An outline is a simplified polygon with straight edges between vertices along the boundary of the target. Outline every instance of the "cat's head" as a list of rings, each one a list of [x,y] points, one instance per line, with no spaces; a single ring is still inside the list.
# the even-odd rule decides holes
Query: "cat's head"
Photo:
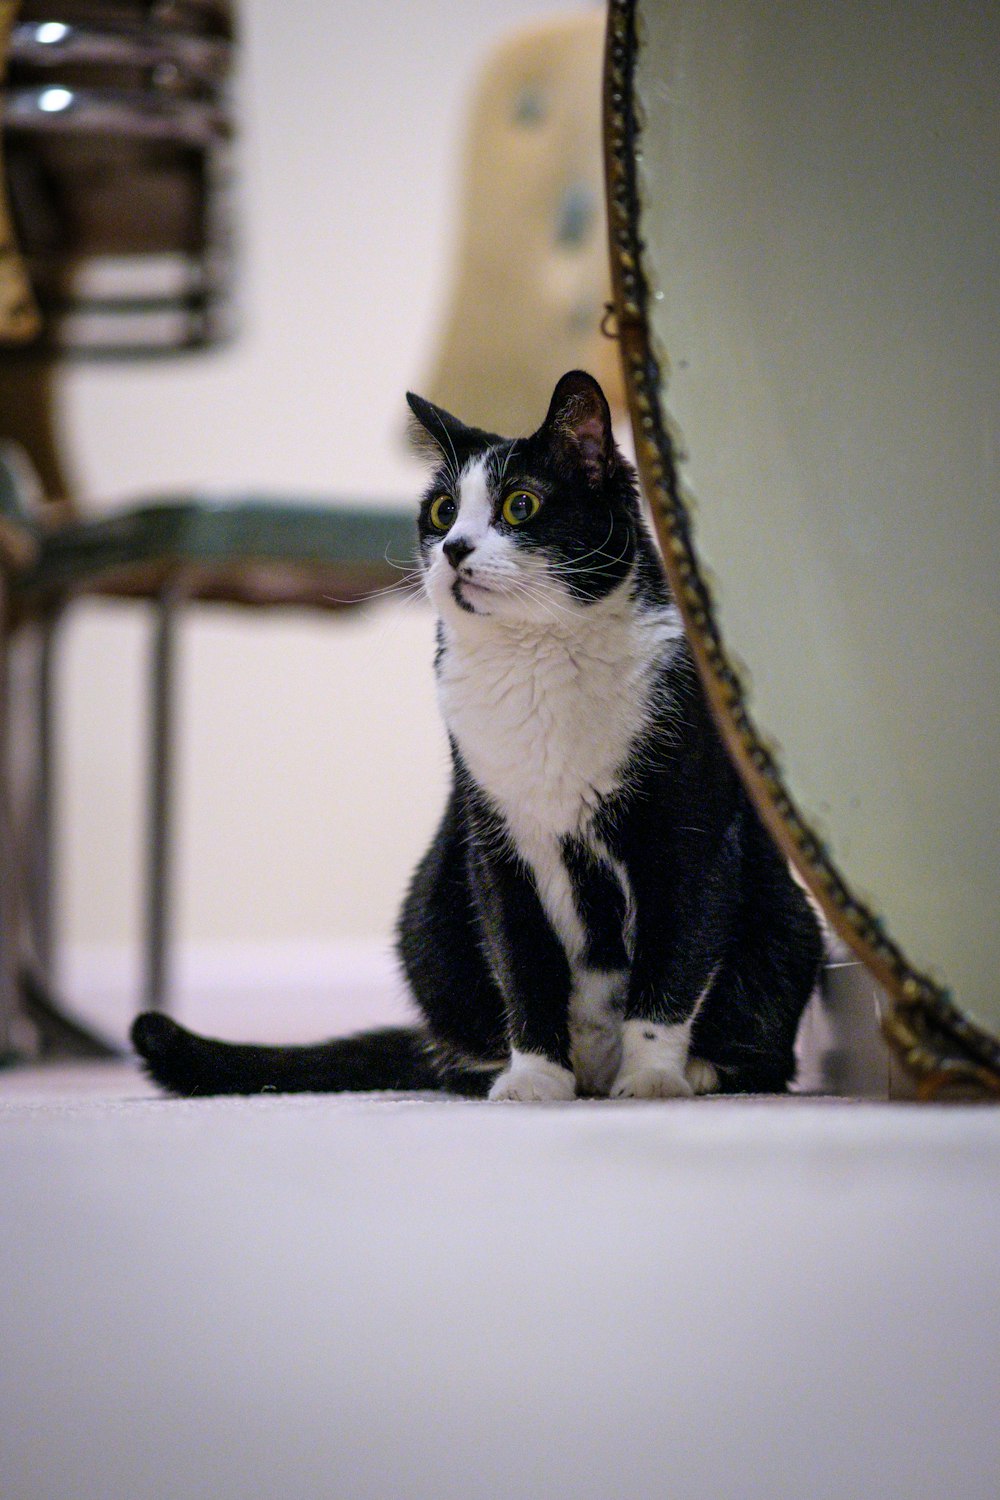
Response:
[[[633,575],[642,531],[632,468],[615,446],[608,403],[598,383],[586,373],[574,370],[558,381],[544,422],[530,437],[512,440],[470,426],[413,393],[407,396],[424,447],[433,453],[439,464],[424,497],[419,518],[420,557],[427,592],[442,618],[469,624],[477,617],[544,626],[572,620],[576,613],[626,585]]]

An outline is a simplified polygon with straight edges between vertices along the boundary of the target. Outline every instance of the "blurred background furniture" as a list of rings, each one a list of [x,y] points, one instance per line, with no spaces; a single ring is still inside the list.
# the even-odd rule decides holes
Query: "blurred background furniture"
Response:
[[[472,413],[479,424],[504,434],[530,431],[547,407],[556,378],[570,368],[585,367],[601,382],[615,415],[624,415],[625,398],[618,345],[600,332],[610,296],[601,123],[599,106],[604,30],[602,8],[523,28],[500,44],[485,63],[472,99],[466,139],[458,249],[451,294],[431,372],[421,391],[449,410]]]
[[[4,113],[8,187],[18,239],[41,316],[34,341],[37,350],[140,355],[209,346],[231,332],[235,269],[232,186],[234,7],[223,0],[22,0],[9,36],[8,87]]]
[[[230,144],[234,129],[228,89],[235,45],[232,10],[222,3],[79,6],[79,25],[69,2],[55,14],[31,0],[13,30],[5,138],[18,160],[13,218],[43,315],[33,342],[0,363],[6,435],[20,444],[5,481],[16,523],[38,546],[11,580],[10,623],[40,636],[34,708],[38,772],[27,822],[27,972],[50,979],[54,948],[52,780],[57,733],[52,706],[53,657],[64,606],[84,594],[145,599],[154,608],[143,1005],[166,1004],[171,783],[171,684],[177,611],[188,601],[226,602],[255,608],[294,605],[333,611],[365,602],[398,578],[397,564],[412,553],[412,510],[351,503],[306,504],[285,496],[157,495],[98,519],[80,516],[65,478],[50,389],[57,357],[148,357],[208,347],[233,333]],[[609,294],[599,106],[604,17],[592,11],[532,28],[505,42],[484,69],[472,111],[458,264],[442,347],[430,381],[430,395],[499,430],[524,431],[536,425],[557,375],[577,364],[599,372],[614,406],[623,404],[616,348],[600,331]],[[36,499],[25,456],[40,476]]]
[[[11,217],[41,316],[20,334],[3,367],[4,436],[19,441],[19,460],[3,473],[10,515],[36,542],[35,556],[10,579],[9,625],[33,626],[40,636],[36,698],[37,772],[25,849],[29,973],[49,977],[53,953],[52,873],[53,655],[63,608],[85,592],[149,600],[156,612],[151,681],[151,732],[144,1004],[158,1006],[165,1001],[170,805],[171,675],[176,611],[182,600],[207,598],[256,606],[291,604],[333,609],[360,602],[397,576],[384,554],[405,550],[412,532],[409,515],[369,508],[244,497],[228,504],[200,496],[159,497],[97,519],[79,516],[66,492],[51,392],[54,359],[64,357],[140,358],[208,348],[232,333],[231,143],[235,128],[230,93],[235,42],[233,9],[223,0],[191,0],[154,6],[69,0],[57,7],[28,0],[9,33],[9,82],[3,114]],[[33,496],[30,465],[44,478]]]

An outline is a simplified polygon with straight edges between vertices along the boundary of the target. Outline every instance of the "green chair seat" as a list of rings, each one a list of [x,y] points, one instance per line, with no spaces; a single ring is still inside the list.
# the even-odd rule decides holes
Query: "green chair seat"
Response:
[[[287,500],[259,495],[226,500],[193,495],[163,498],[90,519],[73,519],[51,529],[38,522],[37,483],[21,451],[0,441],[0,584],[5,586],[0,623],[40,622],[41,638],[35,694],[38,781],[33,793],[38,872],[29,902],[31,941],[46,968],[51,954],[50,912],[53,652],[63,605],[84,594],[155,600],[155,627],[152,640],[149,828],[144,1003],[148,1008],[161,1008],[165,995],[171,746],[171,681],[177,608],[188,600],[209,600],[253,606],[300,605],[331,610],[362,603],[400,581],[415,561],[416,530],[414,509]],[[100,1044],[78,1028],[74,1043],[100,1050]],[[68,1024],[57,1010],[58,1044],[65,1048]],[[0,653],[7,636],[0,630]],[[35,1020],[45,1019],[35,1005]]]
[[[82,592],[148,598],[175,584],[186,597],[256,605],[299,604],[332,609],[360,601],[399,580],[414,556],[415,526],[413,510],[252,497],[230,500],[201,498],[167,499],[95,518],[68,522],[49,533],[39,533],[37,555],[12,581],[13,606],[34,609]]]

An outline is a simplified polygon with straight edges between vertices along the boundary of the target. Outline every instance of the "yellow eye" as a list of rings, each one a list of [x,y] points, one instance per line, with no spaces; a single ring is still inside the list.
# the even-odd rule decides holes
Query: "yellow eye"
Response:
[[[457,514],[457,508],[454,500],[448,493],[443,493],[436,496],[432,502],[429,513],[429,518],[433,527],[442,532],[447,531],[453,523]]]
[[[519,489],[510,492],[504,500],[501,513],[504,520],[514,526],[520,525],[534,517],[541,507],[541,499],[529,490]]]

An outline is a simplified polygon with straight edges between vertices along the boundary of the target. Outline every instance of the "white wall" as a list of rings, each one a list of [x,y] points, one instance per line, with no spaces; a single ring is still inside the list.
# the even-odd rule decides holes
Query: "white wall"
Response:
[[[350,498],[413,498],[422,476],[402,447],[403,394],[426,370],[449,271],[463,108],[478,60],[492,39],[526,18],[565,9],[564,0],[438,0],[416,7],[385,0],[344,0],[322,7],[313,0],[244,0],[241,152],[244,332],[231,349],[175,362],[71,368],[60,393],[69,460],[89,509],[110,507],[144,491],[240,487]],[[184,950],[206,945],[288,952],[311,944],[386,943],[406,879],[439,814],[446,781],[445,747],[432,700],[430,616],[423,606],[385,606],[349,620],[204,609],[188,611],[182,632],[176,934]],[[60,929],[73,963],[135,946],[139,930],[144,661],[149,629],[140,607],[90,604],[76,609],[66,634],[60,674],[62,711]]]

